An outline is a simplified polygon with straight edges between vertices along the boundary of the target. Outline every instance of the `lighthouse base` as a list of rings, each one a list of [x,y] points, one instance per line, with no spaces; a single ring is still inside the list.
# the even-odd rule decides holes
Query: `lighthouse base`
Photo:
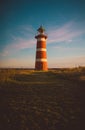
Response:
[[[47,62],[36,62],[35,65],[35,70],[40,70],[44,71],[48,70],[47,66]]]

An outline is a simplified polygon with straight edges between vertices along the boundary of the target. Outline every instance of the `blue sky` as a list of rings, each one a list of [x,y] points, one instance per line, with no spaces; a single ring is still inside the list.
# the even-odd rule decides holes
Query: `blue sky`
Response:
[[[85,0],[34,0],[1,0],[0,5],[0,67],[29,67],[27,68],[33,67],[34,69],[35,65],[36,44],[36,39],[34,38],[40,25],[42,25],[45,27],[47,35],[48,35],[47,44],[47,54],[48,66],[49,68],[54,67],[70,67],[85,66]]]

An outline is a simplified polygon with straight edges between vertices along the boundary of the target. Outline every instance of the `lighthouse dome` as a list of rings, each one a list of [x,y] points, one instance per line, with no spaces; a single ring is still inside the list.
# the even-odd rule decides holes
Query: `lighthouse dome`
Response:
[[[43,26],[41,25],[37,30],[38,32],[43,33],[45,30]]]

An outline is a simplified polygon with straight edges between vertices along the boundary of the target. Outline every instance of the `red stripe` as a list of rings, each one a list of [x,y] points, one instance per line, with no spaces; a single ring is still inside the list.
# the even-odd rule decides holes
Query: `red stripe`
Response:
[[[47,70],[47,62],[36,62],[35,67],[36,70]]]
[[[47,58],[46,53],[46,51],[37,51],[36,56],[36,58]]]
[[[38,41],[37,44],[37,48],[46,48],[46,42],[44,41]]]

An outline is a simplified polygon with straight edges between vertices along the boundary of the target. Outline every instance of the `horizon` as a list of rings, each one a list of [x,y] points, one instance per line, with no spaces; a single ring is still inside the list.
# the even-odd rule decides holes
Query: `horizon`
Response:
[[[37,33],[37,29],[41,26],[39,25],[43,25],[45,29],[48,36],[47,43],[47,54],[48,68],[73,68],[81,66],[84,67],[85,65],[85,1],[81,0],[56,0],[47,0],[43,1],[39,0],[33,1],[35,0],[21,0],[19,3],[19,0],[8,0],[10,1],[3,0],[3,2],[0,2],[0,10],[1,14],[0,29],[1,27],[0,34],[0,68],[35,68],[35,63],[36,45],[36,41],[35,36]]]
[[[53,67],[48,68],[48,70],[47,71],[51,69],[74,69],[81,68],[85,68],[85,66],[76,66],[72,67],[55,67],[51,68]],[[34,70],[36,69],[31,67],[29,67],[31,68],[27,67],[0,67],[0,69],[23,69]],[[42,70],[35,70],[37,71],[44,71]]]

